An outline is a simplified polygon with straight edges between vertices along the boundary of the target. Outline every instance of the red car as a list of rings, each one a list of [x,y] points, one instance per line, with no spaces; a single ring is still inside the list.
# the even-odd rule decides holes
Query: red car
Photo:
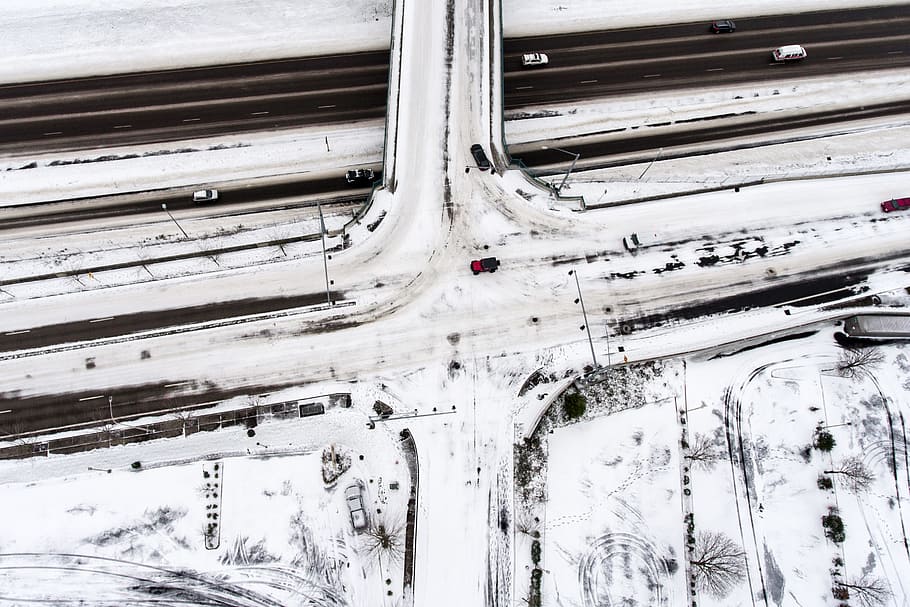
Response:
[[[487,272],[494,273],[501,263],[494,256],[477,260],[473,260],[470,265],[472,272],[476,275],[482,272]]]
[[[901,198],[899,199],[893,199],[882,202],[881,207],[882,211],[887,212],[910,209],[910,198]]]

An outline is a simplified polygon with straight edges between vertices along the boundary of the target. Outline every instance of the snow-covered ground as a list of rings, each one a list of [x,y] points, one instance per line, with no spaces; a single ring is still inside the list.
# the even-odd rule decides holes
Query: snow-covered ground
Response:
[[[304,420],[263,423],[252,438],[237,429],[76,455],[0,463],[0,567],[6,566],[0,584],[38,599],[90,589],[103,599],[122,602],[125,585],[152,590],[186,566],[199,572],[201,593],[226,575],[237,604],[292,604],[291,597],[313,593],[320,605],[399,605],[402,563],[376,560],[351,528],[340,491],[355,478],[365,483],[367,503],[399,531],[408,489],[398,430],[413,429],[420,458],[416,592],[420,605],[520,601],[530,581],[531,544],[526,533],[515,537],[515,570],[500,570],[511,559],[510,529],[523,523],[541,533],[544,603],[677,605],[688,595],[687,512],[697,530],[721,531],[743,549],[748,579],[722,600],[701,596],[700,605],[750,605],[760,583],[779,606],[830,603],[831,568],[853,581],[866,572],[889,582],[896,606],[907,600],[900,581],[909,577],[898,539],[907,484],[888,484],[887,457],[881,457],[882,405],[905,406],[906,358],[898,346],[889,346],[876,384],[828,376],[837,356],[828,325],[815,337],[714,360],[690,358],[650,367],[632,410],[592,406],[585,423],[557,427],[549,438],[548,502],[511,515],[511,413],[546,400],[545,388],[516,398],[521,382],[537,367],[558,378],[577,373],[589,354],[577,321],[565,259],[581,264],[586,301],[599,326],[661,309],[662,299],[694,284],[709,298],[744,288],[724,278],[734,272],[743,279],[858,255],[883,256],[902,247],[904,217],[880,221],[875,205],[902,187],[902,174],[775,185],[613,210],[608,225],[593,213],[574,215],[538,193],[515,171],[487,179],[454,181],[457,209],[450,243],[415,220],[405,238],[385,243],[399,262],[389,283],[379,284],[368,262],[382,236],[336,261],[356,268],[343,276],[362,317],[381,318],[389,292],[407,289],[410,305],[383,322],[320,335],[326,316],[275,320],[261,340],[244,327],[154,342],[154,357],[137,368],[137,344],[99,345],[99,373],[83,372],[84,351],[3,362],[2,391],[37,392],[138,383],[153,377],[192,377],[225,385],[247,385],[266,375],[308,383],[332,378],[352,385],[354,408]],[[4,5],[3,81],[49,77],[223,62],[388,46],[391,2],[226,2],[181,0],[118,3],[11,0]],[[360,125],[356,133],[333,130],[197,142],[203,152],[50,168],[51,154],[34,169],[16,169],[32,159],[5,159],[0,180],[4,200],[34,200],[205,183],[376,162],[382,141],[381,125]],[[670,191],[766,176],[783,177],[905,166],[901,130],[880,124],[862,133],[700,159],[655,163],[644,182],[638,167],[573,178],[568,193],[632,198]],[[184,279],[162,288],[127,286],[92,292],[72,280],[61,288],[88,292],[7,305],[2,330],[96,316],[128,305],[140,310],[252,293],[265,296],[320,284],[322,268],[293,259],[274,268],[233,272],[221,269],[203,292]],[[508,0],[503,11],[507,34],[716,18],[716,3]],[[619,341],[631,361],[793,324],[779,308],[625,336]],[[729,398],[739,399],[733,437],[748,455],[745,468],[727,460],[691,471],[680,438],[683,417],[690,434],[716,437]],[[816,488],[823,469],[863,452],[877,477],[867,499]],[[440,174],[426,170],[417,151],[406,147],[407,213],[436,219]],[[220,548],[206,552],[203,529],[213,490],[199,491],[216,457],[224,467]],[[622,234],[658,222],[688,246],[617,255]],[[473,283],[463,259],[492,245],[513,271]],[[352,456],[352,469],[327,490],[318,475],[321,450],[333,443]],[[800,454],[819,421],[832,426],[857,417],[863,422],[831,429],[839,441],[829,460],[816,451],[807,463]],[[848,531],[842,550],[826,543],[819,519],[836,500]],[[585,118],[646,122],[655,117],[653,103],[637,100],[618,119],[607,106],[592,108]],[[366,416],[377,397],[417,416],[367,429]],[[738,5],[731,16],[841,5],[771,1]],[[718,111],[729,98],[687,95],[667,106],[693,112]],[[869,99],[902,83],[886,76],[851,80]],[[880,290],[906,286],[904,274],[881,272],[863,285]],[[467,137],[480,113],[458,105],[457,136]],[[433,122],[429,134],[411,124],[411,139],[430,140],[439,159],[440,125]],[[837,92],[814,83],[789,84],[799,91],[830,101]],[[715,250],[724,260],[714,272],[697,266],[699,256]],[[131,254],[95,233],[82,242]],[[82,562],[71,557],[6,555],[25,552],[83,554]],[[42,595],[50,579],[32,566],[57,568],[53,589]],[[781,109],[774,99],[804,102],[795,94],[775,96],[761,111]],[[438,118],[438,106],[414,97],[410,102]],[[26,259],[29,243],[20,241],[8,262]],[[406,254],[422,247],[435,252],[429,263]],[[598,352],[611,347],[602,330],[594,332]],[[446,164],[447,176],[461,175],[458,157]],[[547,130],[572,127],[569,118],[546,123]],[[456,92],[478,86],[469,71]],[[248,147],[213,150],[214,145],[256,142]],[[172,227],[160,219],[143,237]],[[780,251],[766,259],[755,257],[764,246]],[[111,582],[119,574],[153,581]],[[727,215],[734,212],[739,223],[731,233]],[[822,315],[798,310],[806,323]],[[747,87],[765,100],[765,86]],[[761,240],[749,241],[742,231],[758,232]],[[747,241],[749,263],[738,254]]]
[[[581,390],[589,400],[584,422],[565,425],[550,418],[539,437],[546,442],[546,502],[530,500],[518,507],[537,513],[543,546],[541,561],[544,604],[599,605],[684,605],[689,591],[688,574],[697,580],[696,594],[689,597],[699,605],[731,606],[760,604],[787,605],[830,605],[838,583],[880,585],[888,595],[881,605],[905,605],[910,598],[905,581],[910,573],[910,555],[906,553],[910,473],[905,456],[907,445],[902,418],[907,411],[910,376],[906,346],[901,344],[868,349],[882,357],[852,375],[837,370],[849,353],[833,342],[834,325],[825,323],[811,336],[750,349],[724,357],[706,355],[662,363],[618,368],[601,383]],[[710,592],[701,581],[702,543],[708,533],[730,541],[734,575],[721,591]],[[826,538],[821,519],[833,508],[843,519],[847,539],[835,542]],[[872,481],[857,489],[841,472],[845,462],[858,462]],[[836,443],[830,454],[812,447],[819,426],[832,434]],[[830,490],[819,486],[820,477],[834,482]],[[855,592],[851,604],[865,605]],[[517,557],[527,563],[529,553]]]
[[[5,521],[0,546],[0,600],[16,605],[32,601],[57,601],[68,594],[88,593],[93,600],[124,604],[145,600],[161,587],[179,596],[180,571],[195,571],[196,601],[219,596],[236,605],[292,605],[311,598],[318,605],[391,605],[400,600],[405,514],[411,480],[398,438],[381,426],[369,431],[366,416],[356,409],[330,409],[325,415],[290,421],[271,420],[259,425],[251,437],[243,426],[145,444],[0,464],[0,518]],[[362,487],[369,528],[364,532],[354,531],[343,493],[353,483]],[[384,524],[396,543],[395,550],[378,550],[371,533]],[[323,457],[335,449],[340,475],[327,484],[323,478]],[[379,391],[359,388],[353,396],[360,403],[382,395]],[[215,533],[205,533],[212,520],[221,523]],[[209,535],[216,540],[214,549],[205,548]],[[130,468],[133,461],[141,462],[140,470]],[[156,596],[171,596],[163,589]]]

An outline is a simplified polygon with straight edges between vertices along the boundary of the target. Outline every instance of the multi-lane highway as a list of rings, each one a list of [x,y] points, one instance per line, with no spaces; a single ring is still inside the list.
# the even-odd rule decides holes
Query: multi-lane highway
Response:
[[[124,216],[161,215],[163,203],[171,210],[181,210],[202,206],[191,202],[191,190],[184,188],[175,188],[127,195],[114,195],[0,208],[0,231],[32,226],[96,220]],[[340,204],[362,202],[369,190],[361,187],[353,188],[340,176],[333,178],[306,179],[302,177],[277,183],[261,184],[249,183],[221,190],[216,208],[223,214],[235,214],[252,211],[272,211],[291,207],[310,206],[316,204],[302,199],[317,194],[327,204]],[[243,212],[230,205],[245,205]],[[233,211],[225,211],[225,207],[231,207]],[[275,200],[285,201],[276,205]]]
[[[800,77],[840,74],[847,72],[910,66],[910,13],[906,5],[872,8],[736,19],[737,31],[731,34],[710,34],[708,23],[701,23],[505,40],[505,105],[508,110],[524,106],[682,88],[703,87]],[[779,64],[772,60],[771,49],[787,44],[802,44],[807,50],[808,58],[797,64]],[[520,70],[520,54],[529,51],[540,51],[549,54],[550,62],[546,68]]]
[[[28,103],[24,101],[28,96],[15,98],[15,91],[31,91],[32,96],[37,95],[42,96],[43,102],[36,104],[38,113],[27,119],[21,118],[10,118],[13,122],[24,120],[25,123],[39,122],[49,115],[55,115],[62,125],[66,123],[67,112],[85,113],[86,107],[81,104],[80,98],[89,97],[94,98],[94,115],[103,116],[110,113],[111,109],[104,109],[106,95],[101,93],[104,87],[109,85],[112,90],[116,90],[118,82],[125,83],[122,87],[122,94],[111,94],[109,100],[122,104],[122,108],[146,107],[152,106],[162,108],[162,114],[152,110],[140,112],[149,116],[149,122],[144,123],[143,129],[146,134],[153,134],[152,140],[171,132],[173,137],[185,137],[186,133],[209,134],[220,132],[234,132],[245,127],[238,125],[236,116],[232,117],[230,113],[214,115],[210,123],[203,121],[201,116],[167,114],[174,108],[170,101],[176,97],[174,91],[178,89],[192,93],[200,107],[213,103],[220,108],[225,108],[233,104],[213,92],[220,89],[222,95],[229,91],[230,99],[238,99],[238,105],[234,108],[251,116],[253,107],[247,103],[251,100],[238,93],[249,91],[240,84],[243,79],[239,74],[245,74],[248,80],[257,82],[249,85],[256,91],[248,95],[258,101],[266,100],[278,90],[271,88],[270,79],[288,86],[282,95],[295,95],[293,91],[296,85],[286,83],[294,80],[285,78],[286,72],[280,71],[294,62],[271,62],[267,65],[275,67],[276,72],[258,82],[259,75],[267,64],[259,64],[249,72],[242,71],[248,66],[236,66],[229,68],[211,68],[217,70],[239,70],[235,75],[221,73],[218,77],[212,77],[209,81],[209,85],[196,85],[180,79],[191,74],[209,74],[209,68],[189,71],[171,72],[145,80],[137,76],[79,80],[61,84],[64,88],[59,91],[53,87],[61,83],[30,85],[19,87],[6,87],[4,91],[7,95],[4,107],[11,107],[19,103],[21,112],[27,112]],[[122,335],[164,328],[175,325],[185,325],[197,322],[204,322],[217,318],[226,318],[244,314],[261,314],[276,310],[282,310],[305,304],[313,299],[312,293],[318,292],[319,288],[312,285],[320,285],[321,272],[310,269],[308,279],[294,283],[280,280],[282,286],[273,288],[271,292],[264,288],[261,298],[256,300],[240,300],[232,303],[206,307],[198,305],[180,305],[180,313],[166,312],[125,312],[121,315],[110,316],[103,314],[96,316],[88,315],[84,309],[77,309],[73,311],[74,318],[56,324],[49,322],[36,322],[29,326],[8,325],[3,334],[3,348],[6,352],[20,348],[41,348],[55,343],[72,342],[83,340],[87,341],[117,335]],[[542,230],[548,232],[560,229],[566,230],[565,243],[554,244],[554,251],[543,258],[534,258],[532,253],[528,256],[517,256],[510,261],[513,268],[520,267],[524,269],[534,268],[534,281],[542,281],[546,292],[558,290],[564,278],[564,269],[566,265],[578,260],[579,251],[605,251],[603,255],[617,255],[619,235],[614,233],[611,240],[615,245],[604,250],[602,226],[588,226],[587,241],[580,241],[571,235],[571,227],[582,220],[573,217],[571,222],[555,227],[546,224],[540,218],[523,216],[525,212],[520,207],[510,209],[508,215],[514,218],[515,225],[508,230],[497,230],[495,234],[486,234],[480,237],[475,234],[477,227],[474,223],[474,217],[481,216],[488,212],[486,198],[479,198],[473,201],[473,214],[455,204],[448,207],[452,214],[457,217],[458,230],[462,231],[465,242],[481,242],[494,243],[503,241],[503,233],[519,235],[524,234],[531,234],[537,237]],[[755,53],[755,71],[767,70],[771,73],[787,75],[802,75],[804,67],[810,66],[812,62],[808,61],[800,66],[771,66],[766,55],[768,47],[781,43],[792,42],[800,42],[808,45],[812,59],[817,56],[807,38],[802,37],[793,41],[792,36],[800,33],[801,28],[810,27],[805,24],[795,27],[786,27],[778,33],[784,33],[788,36],[782,40],[776,39],[772,42],[765,41],[765,35],[758,36],[749,33],[750,27],[758,27],[758,23],[750,25],[750,20],[742,20],[740,24],[740,31],[730,36],[712,36],[706,33],[706,24],[679,26],[673,28],[653,28],[625,31],[622,35],[630,36],[632,40],[636,40],[640,43],[633,45],[627,41],[620,43],[638,50],[628,50],[633,55],[626,55],[623,61],[640,63],[642,68],[652,65],[656,62],[664,61],[663,57],[668,54],[667,48],[661,49],[660,44],[656,43],[657,39],[669,38],[670,40],[683,38],[690,44],[703,50],[694,53],[712,57],[718,54],[719,45],[727,45],[728,48],[740,45],[738,53],[751,55]],[[398,340],[410,340],[416,343],[414,335],[407,336],[412,329],[411,319],[404,319],[397,325],[392,325],[378,338],[364,330],[346,339],[339,334],[351,335],[345,331],[356,330],[356,325],[342,323],[336,326],[327,323],[325,317],[303,324],[308,328],[303,329],[290,321],[285,321],[281,328],[293,339],[298,339],[313,327],[318,328],[322,345],[327,348],[335,348],[343,360],[348,357],[353,372],[356,371],[354,363],[362,364],[366,367],[373,365],[376,360],[385,361],[387,344],[394,343]],[[512,302],[515,313],[509,317],[513,319],[513,324],[506,327],[496,325],[500,321],[495,318],[485,320],[481,314],[476,320],[488,323],[472,331],[471,335],[458,339],[470,340],[482,348],[489,348],[496,343],[494,334],[505,331],[517,334],[531,326],[536,340],[544,332],[548,338],[558,334],[563,340],[564,329],[557,326],[556,320],[564,314],[560,302],[551,302],[546,305],[535,303],[533,309],[526,308],[526,301]],[[356,282],[352,278],[345,282],[345,287],[356,285],[359,297],[367,297],[379,290],[386,288],[397,280],[408,285],[408,296],[416,298],[421,292],[411,286],[417,279],[411,280],[409,274],[405,273],[403,278],[393,271],[384,273],[380,270],[358,269],[379,255],[378,251],[356,251],[358,258],[348,261],[349,272],[348,276],[353,276],[354,271],[363,274]],[[447,249],[446,257],[434,253],[428,271],[424,274],[425,259],[421,257],[414,262],[420,269],[407,268],[422,278],[424,285],[431,284],[430,277],[447,273],[450,280],[462,282],[464,278],[460,274],[467,274],[462,245],[459,241],[456,246],[452,246]],[[623,287],[613,284],[608,288],[613,292],[606,294],[607,287],[601,286],[610,284],[607,280],[612,274],[602,274],[599,278],[598,284],[590,287],[594,292],[591,300],[600,302],[601,306],[609,299],[613,314],[626,314],[633,319],[637,316],[644,316],[654,313],[654,310],[645,309],[638,301],[642,298],[648,298],[637,291],[632,302],[627,305],[624,312],[615,302],[616,292]],[[553,62],[551,67],[540,70],[521,72],[519,77],[535,82],[542,82],[553,78],[553,70],[557,70],[562,51],[542,46],[543,41],[538,41],[540,45],[530,48],[529,41],[507,43],[506,63],[515,63],[517,54],[525,50],[542,50],[551,54]],[[874,34],[879,22],[889,18],[899,18],[884,16],[887,11],[897,9],[868,9],[849,13],[855,15],[864,15],[868,21],[861,23],[850,22],[849,27],[840,29],[840,36],[846,35],[845,31],[851,30],[855,40],[865,36],[877,37],[889,44],[894,43],[893,36],[885,35],[884,31]],[[74,139],[62,131],[57,135],[46,135],[44,139],[36,136],[30,137],[25,131],[10,137],[8,142],[21,138],[25,141],[24,146],[35,145],[52,144],[56,141],[65,147],[72,141],[81,141],[91,139],[97,143],[98,139],[89,134],[90,128],[86,127],[88,131],[80,128],[70,134]],[[311,349],[310,356],[300,362],[294,361],[294,365],[306,365],[306,369],[315,377],[335,377],[335,372],[331,365],[323,360],[320,351]],[[154,194],[152,198],[139,203],[126,203],[126,207],[113,211],[101,209],[89,212],[92,219],[106,216],[112,212],[118,214],[122,212],[148,212],[157,211],[161,202]],[[687,298],[694,300],[701,296],[696,289],[719,289],[725,279],[720,277],[721,270],[715,269],[709,278],[705,272],[705,283],[701,286],[695,285],[690,292],[680,287],[680,291],[674,294],[678,299],[677,304]],[[360,86],[355,84],[364,73],[371,73],[375,79],[377,73],[382,73],[382,79],[385,78],[385,66],[377,67],[362,55],[356,55],[357,59],[350,59],[354,64],[344,68],[354,72],[364,72],[357,76],[351,76],[348,86]],[[433,219],[425,219],[426,223],[438,229],[438,217],[446,214],[439,213],[434,205],[439,203],[426,202],[437,200],[431,196],[412,196],[416,208],[427,207],[421,212]],[[107,346],[98,346],[99,351],[112,352],[106,359],[108,365],[127,368],[127,359],[118,357],[120,352],[139,349],[130,345],[115,344]],[[189,347],[175,338],[172,342],[176,344],[177,355],[169,350],[167,355],[178,356],[201,356],[197,352],[213,346],[207,342],[200,345],[194,344],[188,339]],[[233,193],[225,192],[225,202],[241,202],[267,195],[280,195],[289,194],[288,190],[281,189],[273,192],[236,193],[237,198],[228,199]],[[817,268],[818,262],[808,262],[806,270],[802,273],[797,269],[793,269],[788,278],[778,276],[777,280],[782,283],[786,281],[798,282],[808,279]],[[578,39],[570,40],[571,37],[564,37],[564,50],[569,55],[569,49],[581,46],[587,48],[583,53],[591,53],[590,47],[615,43],[606,41],[597,43],[589,39],[579,41]],[[53,370],[49,369],[36,372],[21,373],[15,377],[24,385],[28,384],[30,391],[35,392],[34,384],[41,378],[33,378],[51,374]],[[73,363],[81,354],[77,352],[59,353],[50,357],[64,368],[78,369]],[[144,135],[136,130],[126,133],[127,129],[121,129],[116,132],[112,131],[114,139],[104,141],[136,142],[141,140]],[[450,336],[454,334],[460,321],[454,318],[448,327],[441,326],[434,330],[447,332],[438,343],[451,343]],[[30,218],[20,218],[21,222],[47,220],[60,221],[64,216],[59,213],[61,209],[52,206],[46,211],[50,214],[42,219]],[[311,65],[321,65],[318,70],[314,67],[312,71],[322,71],[321,77],[326,80],[325,89],[335,94],[343,94],[334,90],[326,75],[331,67],[330,63],[315,63]],[[514,280],[514,291],[517,295],[523,293],[525,275],[521,275],[522,280],[510,279],[508,270],[495,276],[505,276],[507,281]],[[152,408],[160,406],[160,399],[168,391],[163,391],[157,383],[151,392],[157,393],[159,398],[148,400],[144,406]],[[251,122],[243,124],[257,130],[263,128],[269,119],[262,117],[270,114],[251,117]],[[4,402],[21,400],[18,393],[8,392],[0,397],[0,408],[12,409],[12,406],[7,406]],[[581,98],[590,91],[580,91],[568,86],[565,80],[561,86],[570,98]],[[822,15],[817,14],[799,17],[799,19],[813,19],[816,25],[826,23],[832,19],[830,14]],[[275,295],[279,290],[283,293],[287,284],[300,284],[299,291],[295,291],[296,295],[292,297]],[[393,248],[390,254],[398,252],[397,247],[413,240],[413,234],[411,234],[412,239],[405,238],[391,239],[386,243]],[[247,339],[244,334],[238,331],[218,342],[226,347],[234,340]],[[857,254],[845,260],[845,268],[850,263],[857,267],[868,263]],[[750,285],[761,300],[760,305],[767,305],[774,302],[760,289]],[[390,302],[383,299],[383,313],[388,315],[388,311],[404,304],[400,301]],[[697,67],[707,65],[689,60],[682,61],[680,57],[674,55],[672,61],[680,61],[679,65]],[[659,79],[642,77],[640,83],[644,91],[650,86],[661,87],[653,83]],[[654,307],[666,317],[671,317],[673,306],[661,306],[655,303]],[[553,326],[547,326],[538,320],[548,318],[540,310],[549,307]],[[424,343],[422,340],[417,351],[430,350],[437,347],[436,341]],[[290,364],[286,359],[281,359],[279,354],[272,354],[273,360],[268,361],[271,365]],[[28,418],[29,423],[51,423],[52,417],[45,415],[40,420]],[[155,116],[167,116],[167,120],[173,121],[179,118],[179,122],[168,124],[156,122],[157,118],[151,119]],[[649,274],[653,269],[644,262],[643,269],[632,269],[633,275],[637,272]],[[152,366],[157,364],[158,350],[152,347],[153,352],[151,362],[143,363]],[[680,248],[687,242],[693,246],[698,246],[698,240],[694,238],[688,241],[680,241],[676,243]],[[364,350],[360,343],[373,343],[377,344],[374,351]],[[592,69],[608,69],[598,64],[591,59],[587,59]],[[7,363],[20,369],[25,367],[18,365],[16,357],[10,357]],[[360,317],[366,317],[374,312],[365,305],[364,310],[360,312]],[[180,204],[189,205],[187,194],[183,192],[180,196]],[[497,213],[509,206],[500,200],[497,204]],[[91,392],[79,392],[78,398],[92,398]],[[587,263],[594,263],[598,258],[598,254],[591,257],[584,257]],[[132,380],[131,375],[124,375],[122,381],[125,386]],[[571,73],[573,78],[578,76],[579,72],[577,69],[564,70]],[[843,71],[843,66],[830,67],[830,71],[838,72]],[[636,59],[633,52],[644,49],[642,56]],[[512,85],[512,77],[506,75],[507,89]],[[770,229],[774,228],[774,222],[758,228]],[[159,78],[165,83],[159,89],[155,79]],[[285,96],[282,103],[289,103],[289,108],[297,102],[290,102]],[[824,66],[835,66],[837,60],[832,59],[830,63],[825,63]],[[704,229],[706,233],[710,231],[721,231],[716,227]],[[308,73],[309,81],[315,81],[309,70],[303,70]],[[694,86],[697,81],[689,79],[687,86]],[[180,82],[167,84],[172,76]],[[724,312],[728,309],[713,309],[708,312]],[[256,339],[268,339],[268,335],[258,335]],[[158,371],[161,373],[174,373],[173,369]],[[412,166],[424,166],[424,163],[415,161]],[[759,285],[764,278],[755,278],[754,282]],[[380,113],[384,110],[385,100],[383,96]],[[826,31],[826,27],[819,26],[819,33]],[[461,185],[466,191],[470,188],[469,184]],[[537,92],[542,96],[538,99],[546,99],[546,94]],[[180,353],[181,348],[187,349],[187,353]],[[413,212],[409,209],[407,214],[401,213],[402,217]],[[900,60],[904,60],[903,55],[896,55]],[[1,133],[5,136],[7,132],[4,127]],[[435,356],[439,354],[434,349],[431,353]],[[228,374],[228,369],[217,373]],[[272,111],[268,109],[258,109],[257,111]],[[893,31],[893,24],[886,31]],[[505,197],[500,191],[496,196]],[[613,31],[610,36],[620,35]],[[384,89],[381,89],[380,96],[384,95]],[[540,292],[535,291],[535,296],[540,296]],[[262,280],[261,276],[257,276],[255,280]],[[255,124],[256,120],[266,121]],[[689,76],[695,78],[694,71]],[[747,80],[753,76],[743,76]],[[115,137],[125,137],[121,141]],[[347,94],[352,98],[358,95]],[[604,54],[602,50],[594,53]],[[344,183],[339,177],[338,183]],[[354,338],[363,338],[361,342]],[[130,373],[139,373],[132,369]],[[245,194],[249,199],[242,199]],[[317,113],[310,112],[311,117]],[[89,121],[87,125],[96,124]],[[371,86],[379,86],[374,82]],[[288,125],[294,121],[289,119]],[[439,233],[447,233],[444,229]],[[66,110],[67,106],[74,109]],[[415,227],[415,233],[420,232]],[[387,233],[383,238],[389,238]],[[666,74],[672,73],[667,69]],[[80,86],[87,87],[79,90]],[[898,110],[905,111],[906,107]],[[694,52],[689,50],[690,56]],[[46,110],[39,110],[42,106]],[[373,316],[369,320],[376,320]],[[181,101],[178,105],[187,102]],[[570,244],[572,251],[568,250]],[[785,19],[781,16],[778,20]],[[441,144],[437,149],[442,149]],[[299,189],[294,191],[299,194]],[[429,289],[428,285],[423,287]],[[193,129],[203,129],[198,131]],[[444,299],[444,295],[439,296]]]
[[[374,52],[25,84],[0,86],[0,153],[13,154],[36,151],[76,149],[177,140],[205,136],[374,119],[385,115],[388,71],[388,51]],[[910,13],[902,5],[737,20],[739,30],[735,34],[713,35],[703,23],[514,39],[504,41],[506,109],[684,87],[699,87],[910,66]],[[770,58],[770,49],[791,42],[805,45],[810,57],[798,65],[777,65]],[[551,57],[549,66],[537,69],[521,69],[519,56],[526,51],[544,51]]]

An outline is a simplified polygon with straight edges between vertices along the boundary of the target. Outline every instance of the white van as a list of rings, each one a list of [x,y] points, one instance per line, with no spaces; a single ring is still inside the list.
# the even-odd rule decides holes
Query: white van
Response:
[[[772,56],[776,62],[780,62],[797,61],[805,58],[807,54],[804,48],[799,45],[787,45],[774,49],[772,52]]]
[[[546,66],[549,61],[548,55],[544,53],[536,52],[532,53],[522,54],[522,66],[527,67]]]

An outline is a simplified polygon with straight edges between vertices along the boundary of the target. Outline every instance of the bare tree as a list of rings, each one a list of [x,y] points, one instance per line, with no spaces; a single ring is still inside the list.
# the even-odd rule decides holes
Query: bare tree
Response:
[[[369,556],[377,558],[381,568],[383,556],[388,563],[395,563],[403,561],[404,551],[404,524],[400,521],[389,523],[378,519],[370,525],[365,533],[365,541],[366,551]]]
[[[700,466],[705,469],[711,469],[721,457],[721,454],[712,438],[707,435],[700,433],[696,433],[693,437],[686,451],[685,458],[691,461],[693,466]]]
[[[860,579],[844,582],[836,580],[837,588],[846,590],[854,596],[863,607],[879,607],[886,604],[891,597],[891,593],[885,581],[880,578],[875,577],[865,574]]]
[[[867,490],[875,479],[874,474],[866,467],[861,458],[853,456],[844,459],[836,469],[828,470],[823,471],[827,474],[838,474],[842,476],[846,484],[854,493],[858,493]]]
[[[856,379],[863,373],[869,373],[883,363],[885,359],[884,354],[873,348],[845,348],[841,352],[837,363],[834,370],[842,377],[850,379]]]
[[[174,419],[182,424],[182,432],[184,437],[188,436],[187,435],[187,426],[192,419],[194,419],[194,412],[189,410],[179,410],[181,411],[176,411],[171,414]]]
[[[742,580],[745,573],[745,554],[736,542],[723,533],[709,532],[698,532],[695,547],[691,557],[690,562],[697,587],[717,598],[724,598]]]

